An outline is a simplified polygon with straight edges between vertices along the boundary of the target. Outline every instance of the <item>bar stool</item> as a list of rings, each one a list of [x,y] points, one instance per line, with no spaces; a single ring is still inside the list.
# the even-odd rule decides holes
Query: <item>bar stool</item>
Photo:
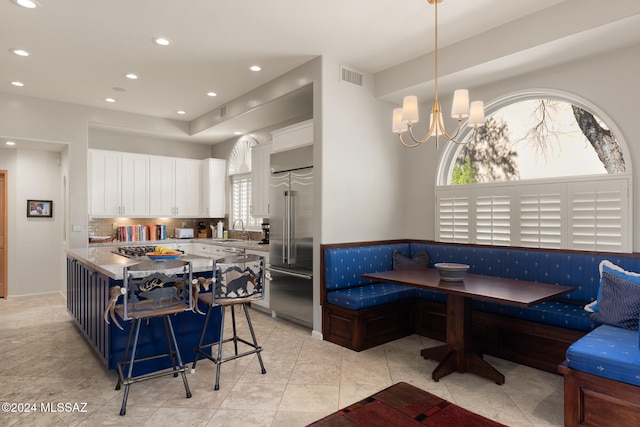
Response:
[[[262,347],[258,345],[248,309],[248,303],[264,298],[263,294],[265,275],[265,262],[263,256],[244,254],[214,260],[214,277],[208,281],[214,283],[211,292],[199,293],[198,299],[208,306],[199,343],[194,350],[195,356],[191,371],[195,372],[196,364],[200,357],[206,358],[216,364],[215,390],[219,390],[219,381],[221,364],[242,357],[253,354],[257,355],[262,374],[266,373],[261,356]],[[211,314],[217,311],[221,312],[221,318],[218,341],[203,343]],[[234,306],[240,305],[244,313],[251,336],[251,342],[239,337],[237,331]],[[225,339],[224,334],[224,327],[225,311],[228,306],[231,310],[233,336]],[[222,358],[222,344],[230,341],[234,342],[234,355]],[[239,354],[238,346],[239,341],[252,349]],[[213,356],[213,348],[217,344],[217,356]],[[208,348],[210,352],[204,352]],[[196,280],[204,280],[200,278]]]
[[[190,261],[170,260],[159,262],[149,260],[142,263],[123,267],[123,285],[119,290],[124,302],[113,306],[113,310],[125,321],[132,321],[122,361],[117,364],[118,380],[115,390],[120,390],[122,383],[125,387],[120,415],[125,415],[130,384],[167,375],[176,377],[181,373],[187,399],[192,397],[185,372],[188,368],[183,364],[170,316],[189,310],[193,310],[192,289],[192,266]],[[155,340],[151,349],[145,349],[145,353],[155,353],[136,358],[141,330],[141,325],[145,323],[144,331],[152,333],[154,328],[153,318],[162,318],[167,347],[167,351],[162,353],[162,345]],[[139,371],[134,376],[134,364],[151,361],[168,357],[168,360],[138,366]],[[118,290],[116,286],[112,290],[112,302],[116,303]]]

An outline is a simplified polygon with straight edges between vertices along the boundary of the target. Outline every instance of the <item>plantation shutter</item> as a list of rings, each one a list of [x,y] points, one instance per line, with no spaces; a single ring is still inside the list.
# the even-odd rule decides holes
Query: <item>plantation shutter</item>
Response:
[[[543,194],[535,193],[520,196],[520,245],[525,247],[548,248],[561,248],[562,242],[562,221],[561,194],[559,192]]]
[[[480,244],[495,245],[509,245],[511,240],[510,237],[510,226],[511,222],[510,211],[510,196],[490,195],[488,196],[478,196],[476,199],[476,243]]]
[[[438,209],[440,224],[439,229],[439,240],[445,242],[469,243],[469,201],[468,197],[453,197],[440,197],[438,200]]]
[[[236,174],[231,176],[232,208],[231,217],[234,221],[238,219],[242,219],[245,228],[258,226],[258,220],[252,217],[250,214],[251,194],[252,188],[251,173],[246,174]]]
[[[442,186],[436,188],[437,211],[436,226],[437,234],[436,239],[443,242],[472,243],[502,246],[506,245],[530,247],[619,252],[631,252],[632,248],[631,194],[631,176],[617,174],[592,177],[568,178],[551,182],[543,180],[520,181],[516,182]]]
[[[570,205],[570,213],[572,222],[571,231],[571,248],[576,249],[587,249],[618,252],[622,251],[624,247],[630,246],[630,232],[624,230],[624,226],[628,219],[628,200],[626,196],[628,191],[625,185],[619,181],[612,180],[598,183],[576,183],[572,185]]]

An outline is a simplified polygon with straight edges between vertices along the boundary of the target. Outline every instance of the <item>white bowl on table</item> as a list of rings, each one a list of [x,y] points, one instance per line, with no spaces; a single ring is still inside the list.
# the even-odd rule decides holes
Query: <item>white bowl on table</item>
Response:
[[[440,275],[441,280],[450,281],[463,281],[466,273],[470,266],[466,264],[452,263],[435,263],[434,266],[438,271]]]

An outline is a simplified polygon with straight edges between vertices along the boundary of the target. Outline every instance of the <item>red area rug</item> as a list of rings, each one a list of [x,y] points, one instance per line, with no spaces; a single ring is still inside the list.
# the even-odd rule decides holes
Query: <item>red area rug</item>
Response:
[[[503,425],[467,410],[404,382],[400,382],[373,395],[336,412],[309,425],[316,427],[352,427],[356,426],[371,427],[389,427],[428,426],[457,427],[494,427]]]

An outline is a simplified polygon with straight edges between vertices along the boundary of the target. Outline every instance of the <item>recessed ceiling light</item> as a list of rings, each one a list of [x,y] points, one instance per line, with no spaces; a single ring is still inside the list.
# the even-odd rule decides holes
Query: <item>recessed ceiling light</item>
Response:
[[[22,7],[26,8],[33,9],[39,6],[39,4],[34,1],[30,0],[12,0],[14,3]]]
[[[6,145],[12,146],[16,145],[16,143],[12,141],[6,141]]]
[[[12,53],[19,56],[26,57],[30,55],[28,51],[21,49],[13,48],[9,50]]]
[[[24,85],[24,83],[19,81],[13,81],[10,83],[14,86],[19,87],[23,87]]]
[[[133,73],[127,73],[129,74],[125,74],[125,76],[128,80],[129,79],[133,80],[138,79],[138,75],[137,75]]]
[[[186,114],[186,112],[182,110],[179,110],[175,112],[178,113],[176,114],[182,115]]]
[[[162,37],[155,37],[151,40],[156,44],[162,46],[167,46],[171,44],[171,42],[168,38]]]
[[[236,131],[232,133],[235,135],[242,135],[243,133],[244,132]]]
[[[208,96],[213,97],[217,96],[217,93],[210,91],[212,92],[208,92],[207,95]]]
[[[257,65],[253,65],[249,67],[250,70],[255,72],[260,71],[261,71],[261,67]]]
[[[104,99],[106,102],[112,103],[115,103],[116,101],[116,99],[114,98],[109,97]]]

